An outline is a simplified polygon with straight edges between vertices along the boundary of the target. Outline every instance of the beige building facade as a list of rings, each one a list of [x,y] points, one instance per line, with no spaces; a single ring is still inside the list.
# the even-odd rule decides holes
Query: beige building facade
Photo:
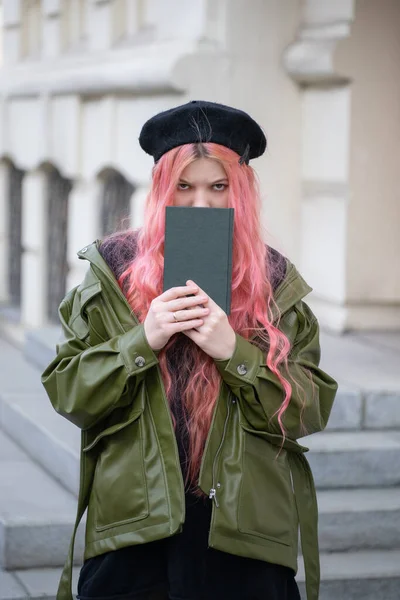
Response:
[[[398,141],[400,137],[400,3],[394,0],[190,0],[2,0],[2,66],[0,73],[0,309],[24,331],[57,322],[57,305],[64,292],[79,283],[87,266],[75,256],[78,249],[118,227],[124,217],[134,226],[140,225],[153,162],[140,148],[137,140],[142,123],[156,112],[195,98],[230,104],[248,111],[263,127],[268,137],[268,151],[253,164],[260,177],[266,240],[294,261],[314,290],[309,299],[323,327],[340,333],[350,329],[400,329],[400,196],[399,192],[400,156]]]

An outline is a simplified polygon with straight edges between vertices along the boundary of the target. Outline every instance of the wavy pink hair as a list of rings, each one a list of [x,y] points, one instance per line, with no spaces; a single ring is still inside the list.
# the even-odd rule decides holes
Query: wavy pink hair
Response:
[[[139,230],[137,241],[137,254],[118,280],[132,309],[142,323],[145,319],[152,300],[162,293],[164,256],[165,206],[173,205],[175,191],[183,170],[193,161],[201,157],[208,157],[220,161],[226,172],[229,183],[229,207],[235,208],[232,267],[231,313],[228,318],[233,330],[249,340],[251,332],[257,331],[265,352],[267,366],[279,379],[283,388],[283,401],[276,414],[283,434],[285,434],[282,418],[291,398],[292,386],[281,372],[286,367],[290,346],[288,339],[273,322],[272,309],[274,305],[270,266],[267,248],[262,238],[260,221],[261,201],[256,176],[251,166],[238,164],[238,154],[224,146],[213,143],[183,145],[173,149],[163,155],[153,169],[152,185],[145,205],[144,227]],[[188,480],[192,486],[196,487],[205,441],[209,431],[214,407],[219,393],[221,378],[213,360],[185,335],[179,332],[171,338],[159,354],[159,363],[168,401],[172,405],[175,399],[175,390],[181,390],[182,401],[187,413],[187,426],[189,438]],[[175,351],[185,358],[178,369],[168,371],[168,359]]]

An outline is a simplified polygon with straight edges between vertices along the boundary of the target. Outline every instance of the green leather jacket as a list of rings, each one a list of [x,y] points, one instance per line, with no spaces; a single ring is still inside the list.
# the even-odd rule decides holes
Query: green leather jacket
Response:
[[[81,429],[81,466],[77,518],[69,553],[60,582],[57,600],[72,600],[71,584],[72,556],[76,529],[87,507],[85,559],[129,545],[144,543],[174,535],[181,530],[185,517],[184,489],[174,431],[157,358],[147,341],[143,326],[133,314],[110,269],[99,253],[97,241],[78,252],[79,258],[89,260],[90,266],[83,282],[68,293],[61,303],[59,313],[65,338],[57,347],[56,357],[42,374],[42,381],[55,410]],[[295,441],[304,435],[303,424],[310,435],[326,426],[337,388],[336,382],[318,367],[320,356],[318,322],[302,298],[312,290],[288,260],[286,277],[276,291],[275,298],[282,315],[280,326],[292,343],[288,369],[300,386],[293,386],[293,396],[284,418],[287,436],[284,440],[275,414],[284,397],[278,378],[266,366],[264,353],[254,344],[237,334],[235,351],[231,359],[215,362],[221,377],[221,387],[203,456],[199,482],[201,489],[214,500],[208,546],[222,551],[288,566],[297,572],[298,534],[299,525],[306,572],[307,599],[317,600],[319,592],[319,559],[317,533],[317,507],[313,478],[304,453],[309,450]]]

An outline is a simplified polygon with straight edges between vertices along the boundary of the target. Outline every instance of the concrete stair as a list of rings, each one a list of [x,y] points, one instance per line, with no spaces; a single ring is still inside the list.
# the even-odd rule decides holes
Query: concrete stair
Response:
[[[76,494],[78,483],[79,430],[57,415],[48,401],[40,381],[40,372],[27,361],[18,349],[0,339],[0,600],[55,599],[62,566],[68,549],[76,511]],[[75,589],[83,556],[84,538],[84,521],[76,534],[74,583]]]
[[[53,409],[43,388],[40,392],[28,393],[0,393],[0,428],[22,448],[63,486],[73,494],[77,494],[79,483],[79,468],[80,430],[66,420],[60,417]]]
[[[300,440],[311,449],[308,456],[317,486],[322,576],[320,600],[393,600],[399,598],[400,562],[400,374],[387,373],[387,360],[377,365],[390,384],[379,387],[373,379],[371,361],[367,361],[368,371],[367,385],[361,385],[361,367],[356,365],[354,380],[348,366],[353,357],[361,360],[353,341],[345,340],[345,346],[352,354],[345,359],[337,341],[329,338],[321,343],[328,348],[328,359],[323,368],[342,381],[327,430]],[[31,462],[30,473],[38,468],[41,477],[47,477],[59,494],[64,493],[72,503],[74,510],[54,519],[48,509],[48,519],[40,521],[38,511],[35,525],[22,522],[24,514],[15,501],[15,510],[8,518],[7,526],[0,529],[1,566],[14,569],[0,574],[0,591],[6,580],[18,590],[19,595],[0,596],[0,600],[7,598],[31,598],[54,597],[63,561],[61,544],[68,544],[74,518],[75,502],[73,496],[78,490],[80,431],[55,413],[40,383],[39,374],[51,359],[59,336],[58,329],[28,335],[24,353],[0,340],[0,428],[22,449],[26,451]],[[345,377],[340,376],[328,361],[339,355]],[[63,540],[50,558],[48,550],[58,535]],[[301,567],[297,578],[305,599]],[[44,591],[35,591],[34,585],[42,578]],[[18,548],[30,540],[26,550],[18,557]],[[28,589],[28,582],[32,587],[24,597],[19,588]],[[54,569],[37,569],[44,566]]]
[[[307,456],[313,472],[316,485],[319,489],[351,488],[385,486],[400,486],[400,431],[349,431],[340,432],[325,431],[299,440],[311,449]]]
[[[319,600],[398,600],[400,585],[400,550],[387,552],[372,552],[360,551],[352,553],[321,553],[320,557],[321,569],[321,583]],[[301,565],[297,577],[302,600],[306,599],[304,580],[304,571]]]
[[[0,569],[24,569],[40,567],[58,567],[64,564],[66,552],[68,548],[76,511],[76,498],[62,487],[1,431],[0,433]],[[76,546],[76,563],[80,564],[83,554],[83,530],[80,528]]]
[[[41,569],[17,570],[12,572],[8,572],[0,569],[0,600],[56,600],[56,593],[60,576],[60,569],[45,568]],[[79,575],[79,568],[73,568],[73,589],[76,590],[77,583]]]
[[[325,552],[353,552],[359,550],[394,550],[400,546],[400,486],[391,488],[350,489],[332,490],[318,490],[319,520],[319,535],[320,551]]]

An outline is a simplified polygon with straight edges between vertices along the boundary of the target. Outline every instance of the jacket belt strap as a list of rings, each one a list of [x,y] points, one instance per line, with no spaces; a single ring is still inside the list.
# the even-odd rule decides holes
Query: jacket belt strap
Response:
[[[75,539],[77,530],[84,513],[88,505],[88,490],[84,488],[85,466],[85,458],[82,449],[87,442],[86,439],[86,432],[82,430],[81,435],[80,469],[80,482],[78,498],[77,513],[68,553],[61,576],[57,593],[56,600],[75,600],[72,591],[72,574],[74,551]]]
[[[318,511],[317,500],[313,476],[308,462],[303,453],[289,453],[295,498],[300,528],[301,544],[305,568],[307,600],[318,600],[319,596],[320,576],[319,547],[318,544]]]
[[[72,576],[73,560],[75,539],[78,526],[86,509],[87,504],[78,501],[78,509],[75,523],[71,540],[67,557],[60,580],[56,598],[56,600],[73,600],[72,587]]]

